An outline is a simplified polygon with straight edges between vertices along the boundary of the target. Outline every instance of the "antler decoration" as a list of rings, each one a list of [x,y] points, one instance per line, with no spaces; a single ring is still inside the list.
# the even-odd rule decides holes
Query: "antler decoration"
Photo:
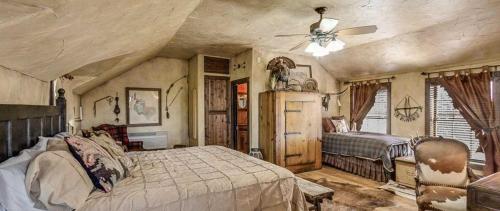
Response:
[[[183,89],[183,87],[180,87],[177,91],[175,95],[170,103],[168,101],[168,96],[170,92],[175,85],[177,83],[181,80],[185,78],[187,78],[188,75],[185,75],[175,80],[169,87],[166,92],[166,105],[165,109],[166,113],[166,118],[169,119],[170,117],[169,108],[176,99],[180,93]]]
[[[331,95],[335,96],[339,96],[345,93],[348,89],[348,87],[345,88],[345,89],[339,92],[329,93],[325,93],[325,95],[326,96],[322,97],[322,105],[325,110],[328,111],[329,106],[329,102],[331,98]]]

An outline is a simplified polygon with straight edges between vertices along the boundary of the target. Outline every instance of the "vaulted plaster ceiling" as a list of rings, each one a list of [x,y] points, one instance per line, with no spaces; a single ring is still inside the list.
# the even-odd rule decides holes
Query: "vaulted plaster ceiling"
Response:
[[[78,69],[77,74],[89,76],[97,76],[89,87],[100,83],[110,77],[100,77],[104,72],[106,76],[113,76],[157,54],[162,47],[169,41],[188,16],[199,5],[200,0],[122,0],[118,1],[102,0],[5,0],[0,2],[0,65],[8,69],[26,74],[42,80],[51,80]]]
[[[318,16],[312,9],[319,6],[326,6],[330,8],[326,16],[339,19],[338,29],[367,25],[377,25],[379,29],[375,34],[352,36],[341,36],[340,39],[347,43],[347,49],[318,59],[323,66],[338,78],[352,78],[361,75],[421,70],[444,65],[496,59],[500,59],[500,1],[484,0],[396,0],[386,1],[364,0],[355,1],[349,0],[319,0],[315,1],[305,0],[269,0],[265,1],[253,0],[204,0],[189,17],[174,37],[162,51],[161,55],[171,57],[188,58],[197,53],[204,53],[222,56],[230,56],[241,52],[251,47],[260,47],[284,53],[304,39],[300,37],[290,38],[274,38],[278,34],[307,33],[309,25],[318,20]],[[303,48],[292,52],[298,54],[303,54]]]
[[[395,0],[387,1],[365,0],[264,0],[144,0],[140,1],[130,0],[111,1],[107,0],[6,0],[0,2],[0,64],[4,68],[24,73],[43,80],[52,80],[66,73],[91,79],[74,89],[75,93],[83,93],[156,55],[187,59],[198,53],[203,53],[222,56],[232,56],[253,47],[280,52],[285,52],[304,39],[300,37],[288,38],[274,38],[275,34],[307,33],[309,25],[319,19],[313,8],[326,5],[330,9],[325,16],[339,19],[337,29],[376,24],[379,29],[375,34],[339,37],[348,44],[346,49],[318,59],[321,64],[337,78],[352,78],[361,75],[420,70],[445,65],[500,59],[500,0]],[[291,52],[305,55],[302,48]]]

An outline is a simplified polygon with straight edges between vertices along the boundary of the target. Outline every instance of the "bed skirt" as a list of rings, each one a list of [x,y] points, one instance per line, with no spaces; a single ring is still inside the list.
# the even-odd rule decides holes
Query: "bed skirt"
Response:
[[[373,160],[361,158],[350,156],[346,156],[334,154],[323,152],[322,159],[325,164],[329,165],[344,171],[370,179],[381,182],[388,182],[390,179],[395,180],[395,171],[391,172],[385,169],[381,160]],[[390,153],[392,166],[395,166],[394,158],[398,157],[410,155],[411,151],[407,145],[396,145],[391,148]]]

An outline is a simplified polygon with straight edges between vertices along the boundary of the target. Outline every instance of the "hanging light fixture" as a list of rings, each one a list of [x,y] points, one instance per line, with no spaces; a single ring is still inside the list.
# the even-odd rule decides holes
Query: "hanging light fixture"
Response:
[[[331,41],[327,46],[328,51],[333,52],[338,51],[343,49],[345,45],[345,43],[338,39],[334,39],[336,40]]]

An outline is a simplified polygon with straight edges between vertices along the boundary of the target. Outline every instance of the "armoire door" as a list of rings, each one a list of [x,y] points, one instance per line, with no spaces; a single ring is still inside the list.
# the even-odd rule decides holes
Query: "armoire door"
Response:
[[[219,145],[229,147],[230,122],[229,119],[229,78],[221,76],[205,76],[204,86],[205,96],[205,145]]]
[[[284,114],[285,120],[285,165],[290,166],[314,164],[318,158],[317,144],[320,144],[318,137],[319,137],[318,130],[321,126],[318,121],[318,117],[315,115],[320,115],[320,108],[315,98],[301,100],[301,97],[286,97]]]

